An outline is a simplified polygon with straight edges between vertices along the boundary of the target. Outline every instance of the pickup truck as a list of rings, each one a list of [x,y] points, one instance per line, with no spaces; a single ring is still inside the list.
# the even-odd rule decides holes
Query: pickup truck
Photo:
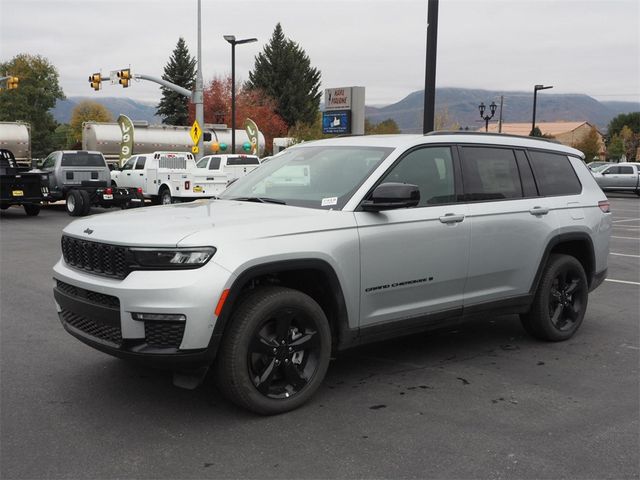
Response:
[[[158,151],[153,153],[134,155],[124,164],[122,168],[111,172],[111,186],[116,187],[125,187],[141,189],[143,195],[156,203],[165,204],[194,200],[198,198],[210,198],[215,196],[216,192],[196,185],[194,173],[197,169],[194,157],[191,153]]]
[[[40,172],[29,172],[27,168],[18,166],[12,152],[5,149],[0,149],[0,209],[4,210],[13,205],[22,205],[27,216],[34,216],[38,215],[40,211],[41,203],[48,198],[47,174]]]
[[[597,171],[592,171],[593,176],[600,187],[603,191],[620,191],[633,192],[640,196],[640,163],[634,162],[625,162],[627,163],[612,164]]]
[[[246,175],[260,166],[260,161],[257,156],[253,155],[237,154],[222,154],[220,155],[211,155],[202,157],[197,163],[197,168],[194,173],[195,177],[194,189],[217,195],[221,194],[226,188],[229,185],[239,178]]]
[[[72,216],[83,216],[89,214],[92,206],[99,206],[105,208],[116,206],[122,208],[144,206],[144,199],[140,190],[136,188],[115,188],[110,185],[110,172],[102,153],[95,151],[70,151],[57,151],[50,154],[40,167],[42,171],[49,173],[49,196],[51,201],[65,200],[68,214]]]

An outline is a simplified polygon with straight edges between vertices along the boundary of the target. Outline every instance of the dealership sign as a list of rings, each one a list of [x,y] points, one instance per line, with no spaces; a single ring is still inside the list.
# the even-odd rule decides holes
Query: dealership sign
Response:
[[[331,88],[325,90],[325,111],[334,110],[351,110],[351,87],[345,88]]]

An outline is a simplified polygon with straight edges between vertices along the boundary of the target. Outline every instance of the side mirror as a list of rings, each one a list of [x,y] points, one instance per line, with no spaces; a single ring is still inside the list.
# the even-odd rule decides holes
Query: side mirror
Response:
[[[375,212],[386,210],[412,207],[417,206],[420,200],[420,193],[419,189],[416,185],[401,183],[390,182],[384,183],[375,188],[369,198],[362,202],[362,208],[364,211]]]

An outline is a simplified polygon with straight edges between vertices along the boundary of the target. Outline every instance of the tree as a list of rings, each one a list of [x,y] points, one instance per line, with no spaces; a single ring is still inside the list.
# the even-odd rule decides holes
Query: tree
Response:
[[[581,151],[585,154],[585,159],[587,163],[599,158],[601,143],[598,133],[595,127],[592,127],[587,135],[586,135],[579,141],[574,143],[573,147]]]
[[[611,120],[608,126],[608,134],[612,136],[620,133],[624,126],[629,127],[633,133],[640,133],[640,112],[633,112],[626,114],[621,114],[617,116]]]
[[[624,142],[622,138],[619,134],[616,134],[611,137],[607,146],[607,159],[612,160],[619,161],[625,152],[624,147]]]
[[[300,122],[310,124],[315,123],[319,107],[321,92],[319,91],[321,74],[318,69],[311,67],[310,59],[303,49],[296,43],[286,37],[279,22],[275,28],[270,41],[256,57],[253,71],[249,71],[249,80],[246,84],[247,89],[259,89],[277,102],[277,112],[290,127]]]
[[[170,59],[164,69],[163,79],[180,86],[189,90],[193,90],[195,85],[196,69],[196,59],[191,56],[185,41],[180,37]],[[163,117],[162,123],[173,125],[187,125],[189,114],[189,99],[186,97],[165,87],[161,87],[162,93],[162,98],[159,103],[156,111],[157,115]]]
[[[59,124],[52,135],[51,140],[51,148],[54,150],[61,150],[74,148],[73,147],[76,142],[73,139],[71,128],[69,124]]]
[[[372,123],[367,119],[365,119],[365,135],[372,134],[370,135],[381,134],[399,134],[400,130],[396,122],[392,119],[387,119],[377,124]]]
[[[36,158],[46,156],[52,149],[52,137],[57,124],[49,110],[55,106],[57,100],[65,98],[63,92],[58,83],[58,73],[55,67],[45,58],[39,55],[20,54],[6,62],[0,63],[0,75],[8,74],[19,78],[19,85],[17,89],[0,91],[0,121],[24,121],[31,124],[31,144],[32,156]]]
[[[294,126],[289,129],[288,136],[294,139],[294,143],[333,137],[332,135],[323,134],[322,121],[322,113],[318,111],[316,115],[316,119],[310,123],[297,122]]]
[[[236,90],[236,123],[235,128],[242,130],[245,118],[251,118],[265,137],[265,151],[271,153],[273,138],[285,136],[287,132],[287,126],[281,117],[276,112],[276,102],[261,91],[256,89],[250,90],[240,86]],[[224,123],[231,126],[231,77],[222,78],[214,78],[204,90],[204,117],[205,123]],[[194,117],[194,108],[190,106],[190,122]]]
[[[624,154],[627,161],[634,161],[637,159],[637,155],[640,143],[640,133],[633,131],[629,126],[625,125],[620,131],[619,135],[623,142]]]
[[[91,121],[98,122],[112,122],[113,118],[111,112],[102,104],[89,100],[85,100],[77,104],[73,109],[70,122],[70,132],[69,139],[74,147],[82,142],[82,133],[83,123]]]

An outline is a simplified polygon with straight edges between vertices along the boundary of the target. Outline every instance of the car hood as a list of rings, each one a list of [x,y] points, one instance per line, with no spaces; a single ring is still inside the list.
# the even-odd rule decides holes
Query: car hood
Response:
[[[215,244],[217,240],[234,241],[269,236],[288,235],[322,229],[340,228],[345,226],[344,221],[331,221],[330,217],[338,216],[344,218],[348,213],[272,204],[221,200],[200,200],[195,202],[161,206],[147,207],[90,216],[70,223],[63,231],[64,234],[90,241],[94,241],[118,245],[171,247]]]

